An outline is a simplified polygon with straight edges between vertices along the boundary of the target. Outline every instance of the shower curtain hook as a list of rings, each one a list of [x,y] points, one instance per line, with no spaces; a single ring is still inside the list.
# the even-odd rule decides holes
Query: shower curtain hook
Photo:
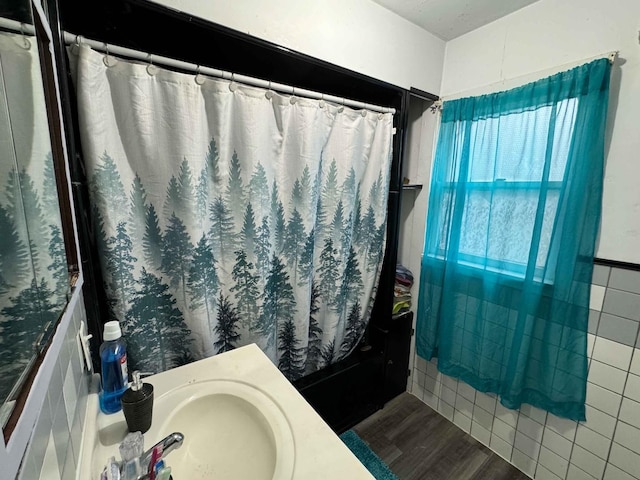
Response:
[[[237,90],[237,86],[235,82],[235,76],[234,72],[231,72],[231,81],[229,85],[229,89],[231,92],[235,92]]]
[[[114,58],[114,63],[110,63],[112,58],[109,53],[109,47],[108,43],[104,42],[106,53],[106,54],[104,58],[103,57],[103,62],[105,66],[110,67],[114,66],[117,62]]]
[[[272,86],[272,82],[270,79],[268,82],[268,88],[266,92],[265,93],[265,97],[269,100],[271,100],[273,96]]]
[[[325,104],[324,97],[324,93],[321,93],[321,98],[318,104],[320,109],[324,108]]]
[[[344,110],[345,98],[343,97],[342,96],[341,105],[338,110],[339,113],[342,113]]]
[[[70,50],[71,54],[76,55],[78,55],[80,46],[80,40],[81,36],[80,35],[76,35],[75,37],[75,41],[72,45],[71,43]]]
[[[158,73],[158,67],[156,67],[153,63],[153,56],[150,52],[148,55],[148,59],[149,63],[146,69],[148,74],[151,76],[153,76]]]
[[[25,29],[25,25],[22,21],[20,24],[20,29],[22,38],[24,43],[24,47],[26,50],[30,50],[31,46],[31,44],[29,40],[26,36]]]
[[[203,75],[201,74],[200,70],[201,66],[199,65],[197,65],[196,72],[196,74],[194,78],[195,83],[199,85],[203,85],[205,81],[205,79]]]
[[[292,94],[290,98],[290,104],[294,105],[297,101],[297,99],[295,95],[295,87],[292,87]]]

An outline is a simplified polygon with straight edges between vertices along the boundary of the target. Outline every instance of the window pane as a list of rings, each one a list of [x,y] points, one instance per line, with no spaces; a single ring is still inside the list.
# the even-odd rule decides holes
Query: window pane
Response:
[[[577,106],[576,99],[570,99],[553,106],[542,107],[535,110],[476,121],[471,125],[469,181],[476,182],[490,182],[498,180],[528,182],[541,181],[544,168],[550,122],[555,107],[555,122],[549,181],[561,181],[564,174]]]
[[[486,258],[488,267],[493,265],[500,269],[511,269],[515,272],[522,272],[528,261],[534,239],[532,238],[539,199],[539,190],[498,189],[496,190],[472,190],[467,193],[461,226],[461,235],[459,252],[466,257],[475,257],[475,261],[485,263],[481,260]],[[536,267],[543,268],[547,260],[559,194],[558,190],[550,190],[547,195],[536,263]],[[498,266],[502,262],[506,263]]]

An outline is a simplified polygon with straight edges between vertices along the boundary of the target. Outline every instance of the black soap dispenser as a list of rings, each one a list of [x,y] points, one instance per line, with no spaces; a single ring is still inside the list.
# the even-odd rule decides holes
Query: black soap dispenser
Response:
[[[153,400],[153,385],[146,383],[142,383],[139,371],[134,371],[132,375],[133,379],[131,386],[123,395],[121,401],[123,411],[129,431],[134,432],[139,431],[144,434],[149,430],[152,422]]]

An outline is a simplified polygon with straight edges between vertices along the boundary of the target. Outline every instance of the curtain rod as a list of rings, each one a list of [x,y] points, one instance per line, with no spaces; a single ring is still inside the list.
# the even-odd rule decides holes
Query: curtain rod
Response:
[[[363,109],[383,113],[396,113],[395,108],[378,106],[358,101],[317,92],[257,78],[216,69],[166,57],[152,54],[89,39],[64,31],[64,40],[66,44],[85,44],[96,50],[103,52],[175,68],[233,81],[241,83],[297,96],[320,100],[359,109]]]
[[[21,34],[35,35],[35,28],[32,24],[24,23],[17,21],[5,18],[0,17],[0,28],[10,30],[15,33]]]
[[[498,90],[492,90],[492,87],[503,86],[508,83],[514,82],[540,74],[545,74],[545,76],[550,76],[560,72],[565,69],[569,69],[601,58],[607,58],[612,65],[618,56],[619,50],[599,54],[594,56],[579,60],[572,61],[545,69],[516,76],[516,77],[502,79],[496,82],[463,91],[440,97],[440,99],[433,104],[431,108],[433,113],[441,108],[443,102],[462,98],[470,96],[475,96],[493,93]],[[515,88],[521,84],[517,83],[507,88]],[[534,80],[528,80],[524,83],[528,83]],[[490,90],[487,92],[484,90]]]

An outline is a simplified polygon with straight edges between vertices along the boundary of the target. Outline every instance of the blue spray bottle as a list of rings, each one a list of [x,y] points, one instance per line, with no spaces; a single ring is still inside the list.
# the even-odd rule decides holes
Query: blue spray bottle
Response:
[[[103,337],[104,341],[100,347],[100,352],[102,372],[101,389],[99,397],[101,411],[107,414],[115,413],[121,410],[121,398],[128,387],[128,377],[126,344],[122,336],[119,322],[115,321],[105,323]]]

